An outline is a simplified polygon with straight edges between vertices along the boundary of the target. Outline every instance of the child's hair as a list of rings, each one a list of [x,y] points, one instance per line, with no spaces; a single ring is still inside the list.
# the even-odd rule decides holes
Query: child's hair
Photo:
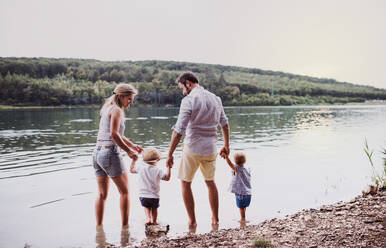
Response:
[[[241,152],[238,152],[234,154],[234,159],[236,164],[238,165],[242,165],[246,162],[246,158],[245,154]]]

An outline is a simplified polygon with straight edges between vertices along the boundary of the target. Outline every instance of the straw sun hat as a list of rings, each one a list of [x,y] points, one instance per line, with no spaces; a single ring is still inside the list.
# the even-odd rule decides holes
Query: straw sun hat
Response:
[[[155,162],[161,159],[161,154],[154,148],[145,148],[142,153],[142,158],[144,162]]]

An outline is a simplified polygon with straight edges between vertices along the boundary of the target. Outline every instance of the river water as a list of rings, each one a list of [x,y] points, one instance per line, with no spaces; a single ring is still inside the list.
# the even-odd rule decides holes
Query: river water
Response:
[[[87,108],[71,109],[0,110],[0,247],[23,247],[27,245],[34,247],[95,247],[107,242],[114,245],[136,244],[146,237],[144,230],[145,214],[138,200],[137,175],[129,174],[131,206],[129,231],[121,230],[120,224],[119,195],[114,185],[111,185],[105,211],[104,230],[95,230],[94,203],[96,196],[96,182],[90,159],[96,138],[99,118],[97,109]],[[269,218],[282,217],[305,208],[317,208],[322,205],[353,199],[371,180],[372,170],[363,150],[366,138],[373,152],[374,163],[380,172],[383,163],[381,150],[386,147],[386,105],[361,106],[273,107],[230,107],[225,110],[230,122],[232,152],[243,151],[247,158],[247,166],[252,167],[252,181],[253,193],[251,205],[247,210],[248,225],[257,223]],[[154,146],[166,156],[171,134],[171,129],[177,118],[178,108],[133,108],[126,112],[126,137],[144,147]],[[159,211],[159,222],[170,225],[169,237],[185,235],[187,231],[187,217],[181,194],[181,189],[177,174],[181,151],[180,145],[175,154],[175,165],[172,170],[172,180],[161,183],[161,199]],[[219,192],[220,210],[220,229],[239,227],[239,213],[233,196],[228,190],[230,171],[224,160],[218,158],[215,178]],[[211,214],[206,187],[199,171],[192,185],[196,203],[197,233],[211,232],[210,218]],[[161,160],[158,166],[164,168],[166,160]],[[124,159],[129,166],[129,158],[124,155]],[[218,148],[223,143],[219,137]]]

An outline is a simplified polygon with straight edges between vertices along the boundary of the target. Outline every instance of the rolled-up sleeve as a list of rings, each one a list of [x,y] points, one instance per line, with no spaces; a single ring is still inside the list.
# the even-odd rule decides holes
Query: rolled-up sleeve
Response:
[[[222,98],[218,97],[220,106],[221,107],[221,111],[220,118],[219,122],[221,126],[222,127],[227,124],[228,124],[228,119],[225,114],[224,108],[223,108],[221,99]]]
[[[176,124],[171,128],[179,134],[184,134],[190,119],[192,111],[192,107],[191,103],[187,97],[184,97],[182,101],[180,107],[178,118]]]

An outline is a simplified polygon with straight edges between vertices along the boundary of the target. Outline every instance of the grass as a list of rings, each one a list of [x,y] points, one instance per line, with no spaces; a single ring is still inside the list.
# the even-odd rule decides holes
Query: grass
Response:
[[[370,164],[371,165],[373,174],[372,179],[376,186],[379,188],[384,186],[386,181],[386,157],[382,158],[384,159],[384,169],[382,173],[378,173],[375,168],[372,157],[374,151],[369,149],[368,143],[366,138],[365,140],[365,146],[364,151],[369,160]],[[386,155],[386,149],[383,149],[382,153],[384,154],[382,155]]]
[[[256,238],[258,239],[254,240],[253,245],[255,247],[271,247],[272,245],[272,243],[270,241],[266,240],[263,238]]]

